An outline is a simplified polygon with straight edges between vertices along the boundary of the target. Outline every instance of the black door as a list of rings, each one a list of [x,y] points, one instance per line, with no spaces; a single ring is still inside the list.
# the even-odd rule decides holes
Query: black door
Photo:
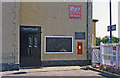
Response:
[[[34,67],[42,65],[41,64],[41,27],[39,26],[20,26],[20,66],[23,67]]]

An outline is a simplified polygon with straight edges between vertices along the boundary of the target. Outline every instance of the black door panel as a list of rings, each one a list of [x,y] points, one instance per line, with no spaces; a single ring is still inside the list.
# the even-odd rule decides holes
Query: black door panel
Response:
[[[40,66],[41,56],[41,28],[38,26],[20,26],[20,66],[23,67],[31,67]]]

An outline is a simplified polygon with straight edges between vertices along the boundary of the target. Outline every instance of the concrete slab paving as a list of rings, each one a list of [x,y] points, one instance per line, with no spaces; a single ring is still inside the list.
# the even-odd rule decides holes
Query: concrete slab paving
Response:
[[[79,66],[63,66],[61,67],[46,67],[35,69],[21,69],[18,71],[9,71],[1,72],[2,74],[2,76],[97,76],[106,77],[103,75],[99,72],[94,71],[90,70],[83,70],[85,69]]]

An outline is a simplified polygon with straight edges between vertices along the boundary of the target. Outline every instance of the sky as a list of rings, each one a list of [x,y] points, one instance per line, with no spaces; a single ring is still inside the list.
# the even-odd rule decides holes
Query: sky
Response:
[[[98,37],[102,38],[107,35],[108,36],[110,36],[110,32],[107,31],[107,26],[110,26],[110,12],[109,8],[110,10],[109,5],[109,0],[93,0],[93,19],[98,19],[99,20],[96,24],[96,37]],[[116,24],[116,31],[113,31],[112,34],[113,36],[118,37],[118,3],[120,0],[111,0],[112,4],[112,25]]]

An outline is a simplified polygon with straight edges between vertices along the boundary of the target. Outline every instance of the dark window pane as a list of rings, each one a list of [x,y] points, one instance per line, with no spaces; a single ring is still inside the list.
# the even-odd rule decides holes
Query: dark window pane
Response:
[[[60,39],[60,37],[56,38],[58,37],[51,37],[53,38],[49,37],[46,37],[46,52],[72,52],[72,38],[65,38],[61,37]]]

